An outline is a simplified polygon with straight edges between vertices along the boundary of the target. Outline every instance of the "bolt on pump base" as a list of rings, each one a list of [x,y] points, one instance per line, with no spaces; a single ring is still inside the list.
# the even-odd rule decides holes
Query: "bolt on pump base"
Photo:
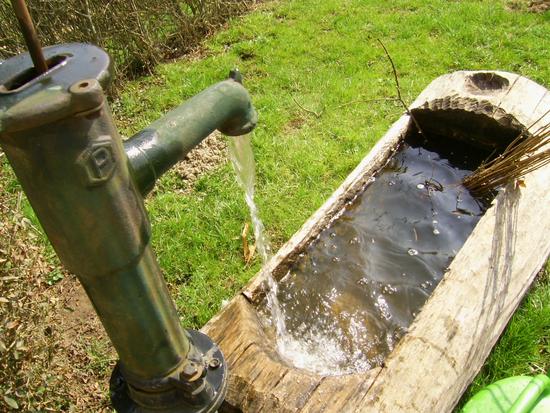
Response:
[[[183,330],[150,243],[150,224],[141,197],[154,185],[154,181],[216,128],[227,134],[241,134],[249,131],[256,125],[256,114],[248,94],[236,76],[210,87],[124,143],[116,130],[103,90],[108,86],[112,71],[110,58],[104,51],[92,45],[66,44],[42,49],[49,70],[38,75],[28,53],[5,60],[0,66],[0,143],[50,241],[66,268],[77,276],[84,287],[120,358],[111,378],[111,398],[117,412],[215,412],[223,400],[227,384],[227,371],[223,355],[214,343],[201,332]]]

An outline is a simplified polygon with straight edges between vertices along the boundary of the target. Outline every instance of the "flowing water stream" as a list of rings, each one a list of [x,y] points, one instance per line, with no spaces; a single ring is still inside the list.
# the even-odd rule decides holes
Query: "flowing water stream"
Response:
[[[400,148],[353,201],[349,202],[339,216],[302,252],[285,277],[278,284],[269,276],[268,282],[267,305],[270,313],[268,323],[274,331],[280,356],[290,364],[323,375],[337,375],[365,371],[381,364],[407,330],[417,313],[441,279],[444,272],[486,209],[486,204],[472,197],[460,183],[463,177],[476,167],[486,154],[480,153],[474,160],[462,144],[455,145],[424,142],[418,135],[410,134]],[[231,158],[250,210],[258,250],[264,262],[270,257],[269,243],[254,200],[254,162],[248,136],[232,140],[230,147]]]
[[[242,135],[230,139],[229,144],[229,152],[231,161],[236,174],[237,181],[245,195],[245,200],[249,209],[256,243],[256,248],[264,264],[268,261],[271,256],[271,249],[270,242],[265,232],[265,228],[260,218],[258,208],[254,201],[255,183],[255,162],[249,135]],[[277,337],[283,337],[287,335],[286,331],[285,318],[283,314],[278,299],[278,287],[277,283],[269,273],[267,280],[269,290],[267,296],[267,301],[270,312],[270,322],[276,327]]]

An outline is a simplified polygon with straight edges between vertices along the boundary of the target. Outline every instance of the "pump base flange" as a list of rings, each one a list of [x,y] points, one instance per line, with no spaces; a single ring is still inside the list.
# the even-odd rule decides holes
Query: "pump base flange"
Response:
[[[217,346],[207,335],[195,330],[187,330],[190,340],[197,351],[204,355],[208,355],[208,360],[205,359],[206,374],[205,379],[214,391],[214,395],[208,403],[200,405],[195,404],[183,397],[174,401],[174,403],[167,407],[157,406],[154,409],[140,405],[133,400],[130,395],[129,385],[122,373],[120,362],[118,362],[113,371],[110,381],[110,396],[113,407],[117,413],[213,413],[217,411],[224,399],[227,389],[227,370],[224,357],[221,351]]]

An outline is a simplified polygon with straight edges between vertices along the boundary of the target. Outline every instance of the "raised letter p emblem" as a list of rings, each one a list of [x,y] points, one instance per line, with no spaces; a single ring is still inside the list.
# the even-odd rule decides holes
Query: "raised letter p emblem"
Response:
[[[112,144],[112,140],[110,136],[100,136],[98,139],[91,143],[87,149],[79,156],[77,162],[83,169],[83,175],[85,182],[88,186],[97,186],[109,180],[113,174],[116,166]]]

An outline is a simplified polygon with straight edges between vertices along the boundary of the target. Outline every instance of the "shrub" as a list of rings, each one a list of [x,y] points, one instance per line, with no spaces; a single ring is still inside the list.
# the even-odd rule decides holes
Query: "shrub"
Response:
[[[30,0],[28,6],[43,46],[71,42],[93,43],[107,50],[114,59],[117,81],[149,73],[158,62],[185,54],[198,44],[203,37],[231,17],[247,11],[257,0],[187,0],[181,1],[155,0]],[[0,3],[0,60],[25,51],[25,45],[9,1],[3,0]]]

